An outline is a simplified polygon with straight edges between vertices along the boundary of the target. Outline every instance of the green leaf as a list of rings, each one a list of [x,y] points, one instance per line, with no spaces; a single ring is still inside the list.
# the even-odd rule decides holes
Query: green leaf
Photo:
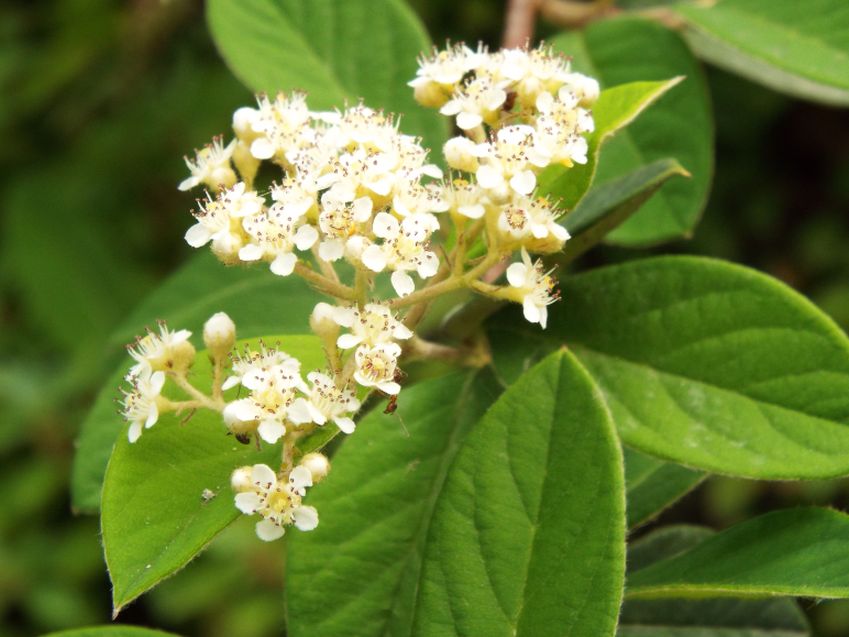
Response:
[[[699,485],[706,475],[676,464],[665,462],[626,447],[624,453],[628,527],[633,528],[649,521]],[[523,322],[519,328],[498,316],[488,327],[488,334],[493,346],[492,350],[496,369],[501,382],[506,385],[511,384],[552,350],[554,340]],[[517,333],[521,334],[521,338],[516,338]]]
[[[116,353],[124,351],[122,346],[158,319],[166,320],[173,329],[189,329],[195,333],[195,345],[199,346],[203,323],[215,312],[226,311],[236,323],[239,337],[246,338],[279,333],[304,334],[309,332],[308,317],[319,296],[297,277],[281,278],[262,268],[225,267],[210,254],[204,253],[196,256],[139,305],[117,330],[110,340]],[[78,511],[90,512],[98,510],[104,472],[117,435],[114,400],[119,385],[129,366],[129,359],[122,355],[82,425],[78,439],[72,474],[72,504]]]
[[[650,109],[606,145],[599,161],[596,184],[604,184],[663,158],[675,158],[690,172],[692,179],[671,181],[635,215],[609,236],[609,242],[626,245],[645,245],[690,235],[706,204],[713,170],[713,122],[708,91],[700,66],[677,34],[655,23],[635,18],[598,21],[584,30],[559,35],[551,42],[557,49],[573,56],[573,68],[598,78],[604,86],[614,86],[638,80],[661,80],[676,76],[687,77],[681,86],[665,95]]]
[[[652,455],[713,472],[762,479],[826,478],[849,474],[849,341],[835,324],[807,300],[779,282],[753,270],[712,259],[689,257],[664,257],[634,261],[567,278],[562,283],[562,302],[552,308],[547,331],[504,319],[493,327],[501,332],[496,350],[504,340],[526,343],[537,351],[568,345],[600,385],[624,443]]]
[[[414,99],[412,89],[405,84],[415,76],[418,55],[432,47],[426,31],[412,10],[401,0],[313,0],[306,2],[298,0],[211,0],[207,5],[207,17],[212,34],[221,53],[234,73],[253,90],[273,93],[280,90],[306,90],[310,107],[318,109],[334,109],[363,98],[367,105],[402,115],[402,131],[423,137],[427,146],[438,152],[447,135],[447,121],[434,110],[421,107]]]
[[[695,52],[705,60],[780,92],[829,104],[849,106],[849,29],[845,28],[849,20],[849,4],[841,0],[809,0],[805,2],[776,2],[772,0],[721,0],[707,4],[681,2],[673,9],[686,23],[684,35]]]
[[[288,537],[287,584],[288,634],[317,637],[399,635],[411,635],[413,603],[420,581],[423,546],[448,470],[465,436],[502,389],[487,370],[475,373],[455,374],[407,387],[399,397],[396,416],[388,416],[375,409],[358,423],[356,435],[347,439],[332,460],[332,470],[328,479],[310,490],[310,503],[320,511],[321,523],[313,533],[293,533]]]
[[[649,521],[665,509],[701,484],[706,475],[675,464],[664,462],[631,449],[624,448],[628,527],[633,528]]]
[[[724,598],[704,600],[626,600],[621,611],[618,637],[733,637],[808,637],[810,633],[805,616],[794,601],[786,599],[752,600]],[[702,527],[674,526],[663,528],[633,543],[628,550],[628,573],[632,572],[691,548],[713,535],[713,531]]]
[[[588,160],[586,164],[577,164],[571,168],[556,166],[548,166],[539,176],[540,191],[559,201],[560,205],[567,210],[572,210],[589,189],[594,177],[602,144],[619,130],[628,125],[653,103],[671,88],[680,82],[682,78],[675,78],[667,81],[649,82],[634,82],[604,90],[593,108],[595,130],[588,137]]]
[[[613,230],[618,227],[642,207],[672,177],[678,175],[690,175],[674,160],[666,159],[657,161],[635,170],[627,175],[593,187],[582,199],[574,211],[564,218],[563,224],[569,231],[572,237],[565,245],[561,260],[571,261],[598,243]]]
[[[568,352],[558,352],[545,359],[509,388],[468,435],[450,471],[431,526],[416,607],[415,635],[422,636],[536,636],[556,633],[579,637],[601,637],[614,634],[622,590],[625,522],[622,458],[608,414],[589,376]]]
[[[799,508],[773,512],[736,525],[709,538],[688,550],[629,574],[627,594],[633,598],[726,596],[743,597],[774,596],[799,596],[825,598],[849,598],[849,559],[846,548],[849,537],[849,516],[833,510],[814,508]]]
[[[280,454],[279,445],[267,445],[259,452],[251,445],[242,445],[228,435],[219,414],[200,409],[186,424],[173,414],[165,415],[133,445],[128,442],[125,429],[113,421],[113,427],[122,431],[108,464],[103,487],[101,522],[105,556],[113,586],[113,602],[116,614],[128,603],[187,564],[222,530],[240,515],[234,504],[229,485],[230,475],[235,468],[259,462],[273,462]],[[323,366],[322,346],[318,337],[285,335],[279,338],[282,349],[301,360],[303,370]],[[200,388],[209,387],[211,376],[209,358],[200,352],[191,379]],[[208,501],[201,496],[207,489],[216,495]],[[267,341],[274,342],[278,337],[268,337]]]
[[[169,637],[167,636],[176,637],[174,633],[167,633],[162,631],[127,625],[105,625],[54,632],[45,635],[42,637]]]

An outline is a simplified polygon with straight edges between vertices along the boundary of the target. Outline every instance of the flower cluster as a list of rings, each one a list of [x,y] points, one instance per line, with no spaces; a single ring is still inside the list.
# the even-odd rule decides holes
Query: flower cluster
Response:
[[[303,94],[258,97],[258,108],[240,108],[234,115],[233,126],[236,137],[225,149],[219,140],[197,152],[194,161],[186,160],[193,175],[182,184],[218,187],[216,196],[206,195],[195,214],[197,222],[186,234],[186,241],[195,248],[211,243],[213,252],[225,263],[267,261],[273,273],[286,277],[295,270],[299,252],[313,250],[317,258],[329,264],[342,259],[375,273],[390,271],[397,294],[411,293],[415,286],[410,271],[425,279],[436,274],[438,261],[427,245],[440,224],[433,214],[447,210],[438,184],[426,181],[442,179],[441,169],[427,162],[427,153],[415,137],[401,134],[393,118],[360,104],[340,112],[320,113],[309,111]],[[261,161],[270,161],[283,170],[283,177],[263,195],[251,186]],[[237,182],[230,161],[238,168],[242,180]],[[217,184],[210,182],[217,177],[227,177]]]
[[[325,425],[352,434],[361,401],[370,391],[390,398],[387,414],[394,410],[404,374],[399,366],[410,357],[438,357],[478,364],[481,356],[420,338],[414,331],[436,297],[463,289],[522,305],[525,319],[546,328],[548,305],[559,298],[553,273],[530,255],[560,252],[570,235],[558,221],[563,212],[537,188],[540,171],[554,165],[566,168],[588,161],[586,135],[594,129],[590,108],[600,92],[596,80],[571,71],[568,60],[545,47],[496,51],[457,45],[421,58],[417,75],[410,83],[419,102],[452,118],[460,133],[442,146],[442,164],[451,169],[447,175],[431,161],[420,139],[401,133],[395,117],[359,103],[334,112],[310,111],[304,94],[258,95],[256,106],[239,108],[232,117],[233,140],[218,137],[186,161],[190,174],[178,188],[205,187],[185,239],[192,247],[208,246],[225,265],[263,261],[276,276],[298,275],[330,299],[315,306],[308,323],[322,343],[326,361],[323,369],[307,371],[278,345],[235,349],[235,325],[226,314],[218,313],[204,325],[203,338],[212,367],[210,393],[204,393],[188,380],[196,355],[188,330],[171,331],[163,324],[129,347],[133,363],[120,404],[133,443],[165,413],[209,409],[220,413],[227,431],[241,441],[282,445],[280,468],[261,464],[235,469],[231,481],[237,508],[245,514],[261,516],[255,530],[262,540],[276,540],[290,524],[306,532],[318,526],[318,511],[302,502],[307,490],[329,472],[329,461],[319,453],[300,454],[297,442]],[[263,161],[279,172],[276,179],[266,179]]]

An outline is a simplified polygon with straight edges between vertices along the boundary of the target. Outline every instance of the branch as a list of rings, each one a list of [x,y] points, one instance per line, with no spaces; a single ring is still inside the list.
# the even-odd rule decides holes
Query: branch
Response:
[[[536,13],[540,0],[508,0],[507,12],[505,20],[505,27],[502,42],[503,48],[516,48],[528,45],[533,36],[534,32]]]

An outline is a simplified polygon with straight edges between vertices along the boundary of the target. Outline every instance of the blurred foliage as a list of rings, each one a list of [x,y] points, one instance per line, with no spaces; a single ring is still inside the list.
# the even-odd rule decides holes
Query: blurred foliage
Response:
[[[190,254],[182,239],[192,201],[175,189],[185,170],[180,157],[229,126],[227,112],[251,99],[221,63],[209,40],[199,1],[17,0],[0,5],[0,136],[0,371],[0,486],[4,495],[0,533],[0,634],[16,636],[109,621],[109,582],[103,565],[97,519],[72,515],[68,505],[68,474],[75,433],[110,360],[121,353],[106,344],[109,333],[138,301]],[[717,169],[709,206],[694,237],[656,250],[714,255],[760,268],[795,286],[830,313],[845,328],[849,327],[849,120],[847,112],[792,100],[713,69],[708,74],[717,122]],[[233,525],[197,562],[124,611],[122,621],[188,634],[258,636],[280,634],[283,557],[277,547],[255,543],[250,523]],[[759,512],[803,502],[849,507],[849,483],[842,481],[766,484],[714,477],[662,517],[661,523],[677,521],[724,526]],[[503,17],[502,3],[494,0],[412,0],[437,42],[464,40],[497,44]],[[849,603],[830,602],[807,607],[821,637],[849,635]],[[587,255],[584,266],[638,257],[642,252],[607,247]],[[554,34],[552,25],[541,25],[540,34]]]

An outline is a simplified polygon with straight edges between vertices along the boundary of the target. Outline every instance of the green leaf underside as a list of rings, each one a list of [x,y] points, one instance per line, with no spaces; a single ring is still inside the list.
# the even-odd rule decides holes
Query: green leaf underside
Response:
[[[468,435],[447,479],[436,509],[427,543],[421,585],[418,591],[414,634],[421,636],[534,636],[561,635],[602,637],[614,634],[621,597],[625,530],[622,458],[608,415],[590,378],[569,353],[556,352],[528,372],[509,388]]]
[[[322,520],[316,530],[309,533],[292,533],[288,538],[287,587],[288,630],[292,637],[411,635],[414,594],[419,585],[423,546],[448,469],[467,433],[502,390],[489,370],[476,373],[459,373],[407,387],[399,397],[397,413],[392,417],[375,410],[360,421],[355,435],[346,440],[332,460],[332,471],[327,480],[311,490],[309,503],[318,509]]]
[[[626,175],[591,188],[575,209],[563,219],[563,224],[573,237],[566,244],[561,259],[571,260],[595,245],[604,237],[638,211],[671,177],[689,174],[674,160],[663,159],[637,169]]]
[[[298,0],[211,0],[207,5],[207,17],[213,37],[222,55],[237,77],[253,90],[269,92],[303,90],[309,92],[308,102],[312,108],[329,110],[339,108],[363,98],[368,106],[385,109],[402,116],[401,129],[407,133],[423,137],[427,146],[438,152],[447,135],[447,121],[434,110],[421,107],[413,98],[413,90],[405,84],[415,77],[418,55],[431,47],[426,31],[410,8],[400,0],[311,0],[305,3]]]
[[[125,605],[188,563],[222,530],[240,515],[234,505],[229,483],[230,474],[237,467],[262,462],[278,464],[281,445],[265,445],[260,452],[252,445],[243,445],[228,435],[219,414],[208,410],[198,410],[184,425],[175,414],[166,414],[134,444],[130,444],[117,416],[113,416],[113,426],[121,432],[107,467],[103,488],[101,524],[106,560],[113,586],[113,601],[116,613]],[[323,366],[323,356],[320,341],[316,336],[289,336],[267,338],[271,343],[279,339],[285,352],[300,359],[304,371]],[[207,356],[201,351],[191,377],[197,387],[209,389],[210,364]],[[201,497],[205,489],[216,496],[209,501]],[[239,390],[233,389],[228,394],[236,395]]]
[[[175,633],[167,633],[162,631],[134,626],[126,625],[106,625],[75,629],[49,633],[42,637],[176,637]]]
[[[305,334],[309,332],[308,317],[319,296],[300,279],[294,277],[282,278],[273,274],[263,264],[252,267],[225,267],[210,253],[205,252],[195,256],[138,306],[111,337],[116,353],[124,353],[121,344],[130,342],[136,335],[143,334],[144,326],[154,326],[157,319],[166,320],[172,329],[190,329],[194,335],[192,339],[196,347],[201,347],[202,324],[214,313],[225,310],[235,322],[240,339],[280,333]],[[82,426],[78,438],[72,473],[72,503],[77,510],[87,512],[98,511],[105,468],[117,436],[114,399],[118,394],[117,389],[132,360],[124,355],[120,357],[114,372],[104,384]]]
[[[537,352],[566,344],[588,369],[604,393],[623,441],[637,450],[693,467],[724,474],[764,479],[826,478],[849,474],[849,341],[833,322],[808,301],[778,281],[752,270],[711,259],[691,257],[662,257],[626,263],[567,278],[562,283],[562,302],[553,307],[546,332],[504,319],[493,328],[502,332],[499,340],[521,339]]]
[[[589,189],[594,177],[601,145],[614,133],[629,124],[662,95],[679,82],[680,78],[655,82],[634,82],[604,90],[592,110],[595,123],[595,131],[588,135],[588,160],[586,164],[577,164],[570,168],[551,166],[542,171],[539,177],[540,192],[548,195],[564,209],[572,210]]]
[[[677,4],[673,10],[686,21],[685,37],[696,52],[706,60],[778,91],[835,105],[849,105],[849,31],[845,26],[849,20],[849,4],[841,0],[809,0],[805,2],[775,2],[771,0],[721,0],[709,7],[686,3]]]
[[[755,600],[723,598],[695,600],[625,600],[621,614],[617,637],[808,637],[810,633],[805,616],[793,600],[779,599]],[[702,527],[674,526],[663,528],[631,544],[628,550],[628,569],[629,573],[691,548],[713,535],[713,531]]]
[[[694,489],[706,478],[706,474],[675,464],[664,462],[631,449],[624,448],[628,527],[632,528],[649,521],[669,506]]]
[[[741,523],[704,540],[693,548],[634,572],[628,579],[628,596],[632,598],[733,596],[737,597],[796,596],[828,598],[843,598],[849,596],[849,555],[845,549],[849,540],[849,516],[833,510],[816,508],[800,508],[773,512]]]
[[[655,23],[635,18],[624,18],[596,22],[584,30],[559,35],[552,42],[556,49],[573,56],[573,69],[598,77],[603,86],[614,86],[637,80],[660,80],[677,76],[686,77],[682,84],[662,97],[634,122],[606,143],[600,157],[594,184],[600,185],[664,158],[675,158],[691,173],[692,179],[671,181],[636,214],[608,236],[610,242],[625,245],[648,245],[690,234],[705,207],[713,171],[713,121],[707,88],[700,66],[677,34]]]

